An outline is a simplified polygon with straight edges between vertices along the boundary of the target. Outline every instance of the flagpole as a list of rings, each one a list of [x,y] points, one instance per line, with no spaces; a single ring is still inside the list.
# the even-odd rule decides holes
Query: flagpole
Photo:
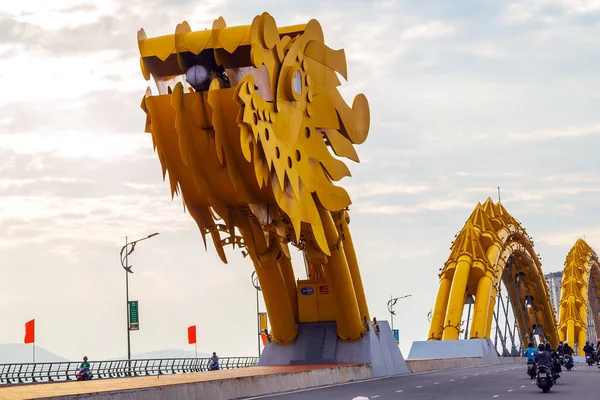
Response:
[[[33,363],[35,363],[35,340],[33,343]]]
[[[197,355],[197,341],[195,344],[195,357],[198,358]]]

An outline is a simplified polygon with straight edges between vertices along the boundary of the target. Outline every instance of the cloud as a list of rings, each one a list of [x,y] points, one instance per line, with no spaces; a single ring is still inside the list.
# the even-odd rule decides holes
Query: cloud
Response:
[[[450,24],[439,21],[427,21],[429,22],[422,23],[412,26],[402,32],[400,36],[401,39],[415,40],[424,39],[431,39],[453,35],[456,31],[456,27]]]
[[[473,43],[462,48],[462,51],[486,59],[497,60],[506,57],[506,51],[500,48],[497,44],[491,43]]]
[[[574,139],[586,136],[596,135],[600,135],[600,124],[595,124],[595,125],[579,127],[568,128],[557,130],[544,130],[525,133],[518,134],[514,133],[508,135],[508,139],[513,139],[518,141],[531,142],[543,141],[561,139],[570,138]]]
[[[352,198],[356,200],[367,197],[380,196],[378,195],[401,194],[414,194],[426,192],[430,189],[428,186],[423,185],[401,184],[378,182],[373,182],[360,185],[349,184],[345,186]]]
[[[417,205],[386,204],[360,203],[355,204],[353,211],[358,213],[379,214],[399,214],[406,213],[410,214],[428,212],[435,212],[455,210],[471,210],[474,206],[473,202],[451,199],[438,199],[436,200],[425,201]]]
[[[600,13],[600,1],[596,0],[521,0],[509,4],[504,11],[504,17],[507,21],[514,22],[525,22],[534,19],[550,22],[557,18],[564,16],[573,16]]]
[[[600,249],[600,224],[583,227],[575,231],[571,229],[564,232],[549,233],[540,235],[536,242],[545,243],[554,246],[559,246],[572,247],[579,238],[583,239],[598,252]]]

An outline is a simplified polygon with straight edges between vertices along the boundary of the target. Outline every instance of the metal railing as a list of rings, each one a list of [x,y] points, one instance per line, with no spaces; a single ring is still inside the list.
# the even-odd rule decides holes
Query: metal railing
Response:
[[[147,359],[94,361],[90,361],[90,368],[94,379],[105,379],[138,376],[150,376],[208,371],[210,358],[172,358],[170,359]],[[60,382],[76,380],[77,373],[81,362],[48,362],[44,363],[0,364],[0,385],[41,383],[46,382]],[[228,369],[248,367],[257,365],[258,357],[228,357],[219,359],[219,369]]]

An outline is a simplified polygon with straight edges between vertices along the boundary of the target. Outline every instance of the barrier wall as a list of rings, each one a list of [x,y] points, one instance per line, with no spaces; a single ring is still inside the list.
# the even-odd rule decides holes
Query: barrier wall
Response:
[[[406,361],[408,366],[412,373],[439,370],[470,367],[483,366],[487,365],[485,359],[480,357],[465,357],[463,358],[454,358],[432,359],[412,359]]]
[[[5,399],[36,398],[70,400],[85,398],[96,400],[157,400],[168,399],[189,400],[204,399],[219,400],[236,399],[324,386],[372,378],[372,372],[369,365],[347,366],[315,367],[315,369],[308,369],[279,373],[261,373],[245,376],[206,380],[210,373],[172,375],[157,377],[124,378],[99,381],[21,386],[9,388],[0,388],[0,398]],[[253,370],[260,371],[260,366],[236,371]]]

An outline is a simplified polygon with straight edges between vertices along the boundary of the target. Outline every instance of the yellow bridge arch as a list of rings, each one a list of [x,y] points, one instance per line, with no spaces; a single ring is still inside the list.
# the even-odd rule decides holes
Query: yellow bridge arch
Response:
[[[461,332],[461,323],[464,306],[468,298],[474,298],[474,312],[468,338],[490,338],[497,295],[502,283],[506,287],[522,343],[532,342],[536,334],[556,347],[559,340],[557,325],[548,293],[548,287],[541,268],[541,263],[535,251],[533,242],[519,222],[509,214],[500,202],[495,203],[489,198],[483,204],[478,203],[453,243],[450,256],[441,270],[439,288],[432,315],[428,340],[458,340]]]
[[[559,317],[559,336],[561,341],[566,341],[573,347],[578,342],[577,350],[579,355],[584,355],[583,345],[588,338],[588,307],[590,311],[596,338],[600,336],[600,319],[598,313],[600,309],[598,288],[600,287],[600,265],[597,254],[583,239],[578,239],[567,255],[564,266],[561,288],[561,295]]]

